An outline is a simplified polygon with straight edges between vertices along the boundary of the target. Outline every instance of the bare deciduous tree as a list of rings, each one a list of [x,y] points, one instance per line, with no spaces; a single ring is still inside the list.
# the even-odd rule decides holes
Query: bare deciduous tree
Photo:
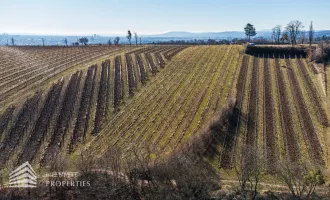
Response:
[[[286,159],[279,163],[277,174],[279,177],[288,188],[293,196],[300,199],[304,198],[308,199],[313,192],[314,192],[316,187],[325,184],[325,178],[322,167],[314,165],[306,161],[292,162]]]
[[[254,147],[246,146],[242,152],[234,167],[238,181],[239,181],[239,192],[244,196],[249,199],[255,199],[258,193],[258,187],[261,179],[266,173],[266,160],[263,155],[261,149]]]
[[[273,38],[276,44],[280,44],[281,34],[281,27],[282,26],[279,25],[275,26],[272,30]]]
[[[298,20],[294,21],[291,21],[291,22],[287,24],[286,28],[285,28],[288,33],[289,33],[290,41],[292,45],[292,46],[297,44],[297,38],[299,34],[300,36],[301,30],[304,26],[301,24],[303,23]]]
[[[300,38],[301,44],[304,44],[305,40],[305,31],[302,31],[301,33],[301,37]]]

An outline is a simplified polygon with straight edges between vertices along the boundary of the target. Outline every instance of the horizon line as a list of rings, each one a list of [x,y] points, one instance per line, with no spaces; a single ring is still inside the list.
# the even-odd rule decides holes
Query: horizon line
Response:
[[[21,32],[5,32],[1,31],[4,32],[0,35],[23,35],[28,36],[26,35],[33,36],[66,36],[73,37],[86,36],[90,36],[95,35],[103,37],[114,37],[118,36],[120,37],[124,37],[127,35],[120,33],[99,33],[101,34],[95,33],[75,33],[77,34],[71,33],[64,34],[58,33],[33,33],[25,32],[27,33]],[[144,36],[149,36],[160,35],[170,33],[187,33],[198,34],[213,33],[217,33],[236,32],[243,32],[244,34],[244,31],[232,30],[229,30],[225,31],[173,31],[159,32],[147,33],[137,34],[143,37]],[[330,29],[322,29],[318,30],[314,30],[315,32],[326,31],[330,31]],[[272,31],[268,29],[257,31],[257,33],[260,32],[270,32]],[[305,30],[306,33],[309,30]],[[134,33],[134,31],[131,32]]]

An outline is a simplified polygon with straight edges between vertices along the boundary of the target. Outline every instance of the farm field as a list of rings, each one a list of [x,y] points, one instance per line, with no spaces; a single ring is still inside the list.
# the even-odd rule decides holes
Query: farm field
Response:
[[[1,165],[15,165],[26,160],[39,164],[48,163],[61,154],[67,155],[75,150],[79,143],[86,142],[89,138],[97,136],[104,124],[123,104],[145,86],[151,78],[156,76],[171,58],[185,48],[181,46],[160,46],[132,47],[124,46],[120,47],[98,46],[93,47],[79,47],[75,48],[69,47],[17,47],[11,48],[3,47],[3,61],[9,65],[2,64],[5,71],[3,85],[11,85],[10,89],[4,88],[2,92],[4,99],[1,103],[2,111],[0,117],[1,141],[0,148],[3,153],[0,155]],[[26,65],[26,59],[31,58],[34,52],[36,57],[31,60],[31,64]],[[58,55],[55,62],[53,55]],[[60,68],[57,63],[63,63]]]
[[[293,57],[286,55],[249,55],[244,53],[244,47],[237,45],[189,46],[168,45],[167,46],[121,47],[80,47],[76,49],[63,47],[38,48],[20,47],[15,48],[1,47],[2,70],[1,81],[0,144],[0,164],[12,166],[29,160],[35,165],[46,165],[54,161],[57,156],[63,156],[74,160],[80,151],[87,148],[101,158],[112,146],[119,146],[124,149],[144,147],[148,146],[152,151],[167,155],[182,147],[194,137],[201,134],[231,100],[235,101],[234,113],[232,117],[233,123],[228,125],[216,145],[211,162],[226,169],[231,169],[245,148],[259,148],[266,157],[269,170],[281,159],[288,158],[294,162],[303,159],[329,166],[329,103],[327,82],[324,90],[317,71],[300,54]]]
[[[313,69],[304,58],[296,57],[292,58],[284,55],[259,55],[249,56],[245,55],[241,70],[247,70],[240,74],[239,80],[243,82],[237,85],[237,100],[240,112],[236,129],[232,134],[234,142],[225,142],[229,147],[225,146],[224,154],[220,157],[225,158],[219,162],[225,167],[230,167],[235,161],[235,155],[242,151],[246,147],[251,147],[262,149],[264,155],[266,155],[269,168],[276,166],[276,162],[284,158],[288,158],[292,161],[309,160],[324,166],[328,160],[328,116],[327,100],[319,80]]]
[[[236,125],[228,127],[226,137],[218,143],[215,162],[224,168],[232,168],[235,160],[245,147],[251,147],[261,149],[263,154],[267,157],[267,162],[270,169],[279,160],[287,158],[292,161],[305,160],[310,160],[321,165],[328,165],[328,105],[328,101],[318,77],[317,72],[307,60],[299,55],[293,58],[283,55],[247,55],[242,53],[242,47],[234,46],[220,46],[216,47],[191,47],[181,54],[174,59],[161,76],[165,79],[156,79],[150,90],[142,93],[126,105],[106,126],[97,137],[90,141],[87,145],[97,152],[102,152],[107,149],[106,145],[112,146],[116,145],[128,147],[133,143],[138,146],[150,145],[156,151],[169,153],[189,141],[188,137],[200,134],[218,112],[224,107],[230,98],[236,98],[236,108],[239,112],[235,119]],[[193,48],[196,54],[188,53]],[[185,64],[179,59],[186,59]],[[148,101],[142,100],[148,97]]]
[[[24,95],[27,93],[33,93],[48,83],[62,77],[67,70],[69,73],[76,68],[86,64],[91,61],[94,61],[103,56],[107,55],[111,55],[126,51],[127,47],[90,46],[86,47],[40,47],[26,46],[8,47],[2,46],[0,49],[0,65],[1,71],[0,78],[1,76],[0,85],[0,107],[1,111],[7,105],[19,100]],[[59,74],[61,76],[55,76]]]

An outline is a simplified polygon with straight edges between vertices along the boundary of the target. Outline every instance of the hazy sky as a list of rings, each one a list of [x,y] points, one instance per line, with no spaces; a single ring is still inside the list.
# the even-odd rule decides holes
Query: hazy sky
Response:
[[[330,0],[278,0],[274,1],[270,0],[185,0],[163,0],[161,1],[153,0],[90,0],[86,1],[78,0],[0,0],[0,32],[13,33],[25,33],[48,34],[70,35],[99,34],[103,35],[116,34],[125,34],[128,28],[141,34],[163,33],[170,31],[208,32],[233,31],[242,31],[244,26],[248,22],[254,24],[257,30],[261,30],[270,29],[277,24],[281,25],[285,25],[292,20],[301,20],[307,29],[310,20],[314,22],[315,29],[319,30],[324,29],[330,29],[330,21],[329,16]]]

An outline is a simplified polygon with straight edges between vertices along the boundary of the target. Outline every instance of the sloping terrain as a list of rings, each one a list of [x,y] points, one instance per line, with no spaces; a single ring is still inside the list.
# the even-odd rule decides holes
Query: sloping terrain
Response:
[[[34,161],[35,164],[40,164],[47,165],[61,154],[66,156],[70,153],[74,151],[78,144],[83,143],[96,136],[102,129],[104,125],[120,108],[128,99],[133,98],[136,93],[147,84],[152,77],[156,78],[157,74],[166,66],[166,62],[170,61],[173,56],[185,48],[180,46],[166,46],[156,47],[148,46],[144,48],[126,47],[122,47],[126,51],[120,50],[105,55],[107,59],[100,62],[96,59],[97,64],[87,67],[68,67],[70,71],[59,72],[52,75],[49,81],[55,80],[35,88],[35,93],[32,88],[29,95],[26,96],[27,100],[22,99],[22,105],[18,103],[13,103],[5,109],[4,105],[0,120],[1,136],[0,150],[1,148],[0,161],[2,166],[15,165],[27,161]],[[45,69],[36,67],[36,72],[42,75],[49,72],[43,70]],[[17,68],[17,73],[24,75],[25,70]],[[104,47],[100,47],[99,51],[103,51]],[[29,79],[23,79],[27,82],[32,81]],[[60,77],[57,81],[55,77]],[[24,88],[25,91],[30,88]],[[6,93],[7,89],[2,92]],[[18,87],[16,91],[20,91]]]
[[[148,147],[152,151],[168,154],[179,148],[209,127],[229,100],[235,100],[233,114],[224,130],[219,131],[214,137],[212,163],[227,169],[241,158],[246,148],[259,148],[267,158],[268,168],[272,168],[278,160],[288,158],[293,161],[310,160],[321,165],[328,165],[329,124],[328,101],[317,72],[307,60],[299,55],[245,54],[242,46],[233,45],[213,46],[147,46],[143,48],[131,48],[103,57],[92,65],[73,69],[71,73],[57,74],[47,89],[38,90],[20,105],[8,106],[2,112],[0,119],[1,142],[0,149],[3,153],[0,156],[1,165],[13,165],[29,160],[36,164],[47,165],[58,156],[74,159],[82,149],[90,149],[96,157],[104,155],[110,147],[117,146],[127,150],[132,144],[136,148]]]
[[[91,61],[95,62],[99,58],[103,56],[117,54],[126,50],[127,51],[127,47],[103,46],[71,47],[54,46],[46,47],[24,46],[16,46],[12,47],[0,47],[0,70],[1,68],[0,77],[0,111],[8,105],[18,101],[24,96],[38,90],[51,81],[48,79],[54,79],[59,74],[61,78],[64,73]]]

